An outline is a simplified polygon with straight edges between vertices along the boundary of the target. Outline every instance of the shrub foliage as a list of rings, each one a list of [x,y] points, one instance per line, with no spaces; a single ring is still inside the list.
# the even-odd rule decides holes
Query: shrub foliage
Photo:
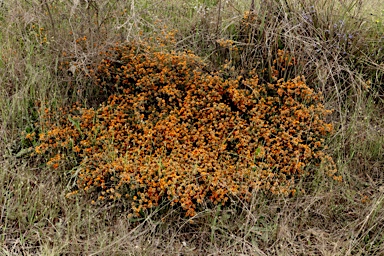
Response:
[[[57,111],[45,110],[42,115],[41,131],[35,153],[46,156],[48,165],[54,168],[71,171],[77,180],[75,193],[83,191],[95,196],[96,201],[129,199],[137,215],[164,202],[182,206],[188,216],[193,216],[202,203],[225,204],[231,199],[249,200],[254,191],[262,190],[268,193],[288,195],[295,192],[295,181],[303,175],[315,171],[312,167],[326,162],[329,175],[335,175],[333,160],[323,152],[325,138],[333,129],[323,118],[329,113],[321,103],[321,95],[309,88],[302,77],[286,81],[282,79],[266,84],[261,84],[256,74],[250,74],[246,77],[228,78],[224,70],[210,73],[205,70],[203,61],[189,52],[162,51],[131,43],[124,45],[116,45],[106,52],[102,61],[88,70],[93,81],[109,99],[95,108],[85,108],[79,104]],[[280,51],[280,57],[275,63],[276,68],[284,63],[291,65],[286,53]]]

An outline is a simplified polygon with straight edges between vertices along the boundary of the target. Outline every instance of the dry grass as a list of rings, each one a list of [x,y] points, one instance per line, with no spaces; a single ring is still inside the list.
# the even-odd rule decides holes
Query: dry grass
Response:
[[[172,1],[90,1],[86,2],[32,1],[3,1],[0,8],[0,194],[0,254],[5,255],[301,255],[384,255],[384,186],[383,55],[384,7],[382,1],[311,1],[265,1],[262,8],[256,3],[257,14],[244,32],[244,12],[250,7],[248,1]],[[261,70],[270,68],[279,48],[283,46],[295,56],[299,66],[282,74],[287,78],[298,75],[306,75],[308,85],[324,93],[326,107],[336,109],[329,121],[333,122],[336,132],[327,142],[329,146],[328,153],[332,155],[344,182],[338,183],[324,177],[321,168],[300,181],[297,189],[303,192],[291,197],[273,196],[257,192],[250,203],[243,202],[227,207],[208,207],[187,218],[177,209],[157,208],[139,219],[128,218],[129,205],[119,202],[93,206],[90,197],[65,198],[74,181],[65,172],[51,169],[45,165],[45,156],[29,157],[28,142],[21,139],[21,135],[34,132],[39,121],[38,108],[57,109],[76,100],[89,107],[100,100],[83,73],[76,73],[77,69],[98,61],[99,54],[115,42],[128,39],[145,40],[146,35],[161,32],[166,27],[170,30],[177,29],[175,50],[190,49],[210,63],[209,68],[218,69],[230,63],[236,67],[228,72],[228,77],[236,77],[238,73],[251,67]],[[62,73],[59,63],[67,63],[69,70]],[[274,78],[267,71],[262,79],[266,82]]]

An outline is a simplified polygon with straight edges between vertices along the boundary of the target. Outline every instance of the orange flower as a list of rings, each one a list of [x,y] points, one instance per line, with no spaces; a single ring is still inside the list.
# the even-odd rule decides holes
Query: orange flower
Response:
[[[264,190],[272,194],[294,194],[294,180],[304,173],[308,165],[321,163],[335,180],[340,180],[335,174],[331,159],[323,152],[325,136],[331,132],[331,127],[323,119],[328,113],[320,103],[320,96],[307,87],[303,79],[298,78],[287,81],[278,77],[280,71],[295,63],[286,51],[279,51],[272,74],[277,80],[266,85],[261,84],[255,72],[247,76],[224,79],[231,68],[210,74],[203,71],[204,63],[191,53],[179,53],[167,51],[165,38],[174,36],[165,34],[159,37],[164,48],[160,50],[158,45],[116,45],[102,55],[103,61],[89,66],[91,77],[98,86],[102,86],[107,100],[97,108],[83,108],[79,104],[60,110],[58,114],[48,109],[45,114],[50,117],[46,124],[47,136],[41,132],[35,152],[41,154],[46,152],[49,163],[55,169],[62,163],[77,168],[78,189],[94,193],[100,201],[119,199],[124,190],[125,198],[133,198],[132,207],[137,214],[157,205],[165,199],[182,206],[188,216],[196,215],[196,206],[207,200],[214,204],[225,204],[231,196],[245,200],[251,200],[253,190]],[[77,161],[71,161],[74,156],[65,157],[72,147]],[[224,47],[233,47],[233,41],[222,41]],[[79,42],[84,43],[84,36]],[[293,177],[291,182],[287,177]],[[61,115],[58,119],[53,117]]]

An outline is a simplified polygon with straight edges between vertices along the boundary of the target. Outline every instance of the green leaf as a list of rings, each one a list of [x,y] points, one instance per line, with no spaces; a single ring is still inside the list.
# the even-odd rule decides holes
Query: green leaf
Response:
[[[72,125],[76,127],[76,129],[80,132],[81,136],[82,134],[80,126],[80,122],[77,120],[72,119],[71,116],[68,116],[69,121],[73,124]]]

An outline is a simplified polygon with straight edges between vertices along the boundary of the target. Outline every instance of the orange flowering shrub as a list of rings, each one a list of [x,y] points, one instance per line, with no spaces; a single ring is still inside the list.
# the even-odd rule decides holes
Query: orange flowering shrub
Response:
[[[203,71],[203,62],[191,53],[162,52],[132,44],[113,47],[96,67],[90,68],[94,82],[109,96],[108,100],[95,109],[74,105],[62,113],[60,120],[51,119],[52,111],[47,111],[36,152],[48,156],[48,164],[54,168],[72,169],[77,179],[77,190],[92,193],[99,201],[129,198],[137,214],[145,210],[156,206],[165,201],[180,205],[186,212],[186,216],[193,216],[198,206],[205,202],[225,204],[229,198],[249,200],[254,191],[261,190],[276,194],[294,193],[295,180],[312,169],[308,167],[312,164],[328,163],[333,176],[333,162],[324,152],[324,138],[332,131],[332,126],[323,120],[328,113],[320,102],[321,96],[306,86],[304,79],[299,77],[289,81],[278,80],[274,83],[260,84],[256,75],[250,74],[248,78],[224,79],[223,71],[210,74]]]

